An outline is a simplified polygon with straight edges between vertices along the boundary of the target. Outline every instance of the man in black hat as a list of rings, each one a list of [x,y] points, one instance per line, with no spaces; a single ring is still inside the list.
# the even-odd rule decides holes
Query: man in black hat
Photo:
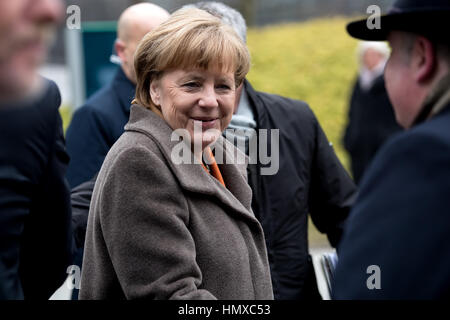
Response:
[[[447,30],[443,29],[444,21],[450,17],[450,0],[397,0],[389,14],[380,17],[381,29],[369,29],[365,20],[350,23],[346,28],[353,37],[366,40],[388,40],[393,51],[385,69],[386,87],[399,124],[408,130],[396,136],[381,149],[362,182],[359,198],[350,215],[339,250],[339,258],[332,295],[336,299],[430,299],[450,297],[450,76],[450,48]]]

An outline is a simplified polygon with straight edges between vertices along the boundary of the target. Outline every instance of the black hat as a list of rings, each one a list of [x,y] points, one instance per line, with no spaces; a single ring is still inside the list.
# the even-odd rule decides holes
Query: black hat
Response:
[[[389,32],[394,30],[410,32],[420,34],[433,39],[441,40],[450,38],[448,32],[448,23],[450,19],[450,0],[397,0],[386,15],[379,16],[380,21],[379,28],[370,29],[368,25],[367,19],[352,22],[347,25],[347,31],[352,37],[364,40],[381,41],[386,40]]]

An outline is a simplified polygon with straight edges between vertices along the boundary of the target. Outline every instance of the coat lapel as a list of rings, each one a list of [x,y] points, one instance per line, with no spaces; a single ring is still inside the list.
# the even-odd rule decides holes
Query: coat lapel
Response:
[[[267,115],[265,111],[265,105],[263,101],[258,97],[256,92],[249,82],[245,79],[244,86],[245,84],[245,89],[246,91],[252,106],[253,106],[253,110],[255,113],[255,117],[257,120],[257,127],[260,128],[269,128],[267,124],[268,122]]]
[[[221,136],[215,144],[216,153],[224,151],[225,164],[218,164],[226,184],[227,188],[223,187],[218,181],[204,170],[200,164],[176,164],[172,161],[171,156],[173,148],[180,142],[177,140],[171,141],[173,131],[164,120],[151,111],[141,106],[133,105],[131,109],[130,119],[128,123],[125,127],[125,131],[133,131],[143,133],[155,142],[159,147],[173,173],[177,178],[182,188],[188,191],[214,197],[241,217],[256,222],[258,222],[251,210],[251,202],[252,192],[246,181],[246,164],[226,164],[226,159],[230,158],[232,152],[236,152],[233,146]]]

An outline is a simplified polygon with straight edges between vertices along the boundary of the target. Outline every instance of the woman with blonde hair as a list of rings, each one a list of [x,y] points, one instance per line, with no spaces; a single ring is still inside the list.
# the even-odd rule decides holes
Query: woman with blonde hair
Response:
[[[174,13],[170,19],[145,36],[138,47],[135,57],[137,81],[136,96],[125,132],[108,153],[100,172],[93,193],[86,238],[80,295],[80,299],[272,299],[273,295],[264,237],[261,226],[251,210],[251,190],[246,181],[246,166],[235,161],[238,151],[220,135],[230,122],[235,105],[235,91],[249,70],[249,54],[245,45],[231,28],[212,15],[197,9],[183,9]],[[182,159],[190,161],[179,161],[179,150],[185,151]]]

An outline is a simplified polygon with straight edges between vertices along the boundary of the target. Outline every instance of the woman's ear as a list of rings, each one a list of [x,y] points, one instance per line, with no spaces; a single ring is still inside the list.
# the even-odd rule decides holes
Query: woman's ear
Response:
[[[159,80],[153,80],[150,85],[150,96],[152,101],[156,106],[160,106],[160,99],[161,101],[160,94],[160,85]]]

